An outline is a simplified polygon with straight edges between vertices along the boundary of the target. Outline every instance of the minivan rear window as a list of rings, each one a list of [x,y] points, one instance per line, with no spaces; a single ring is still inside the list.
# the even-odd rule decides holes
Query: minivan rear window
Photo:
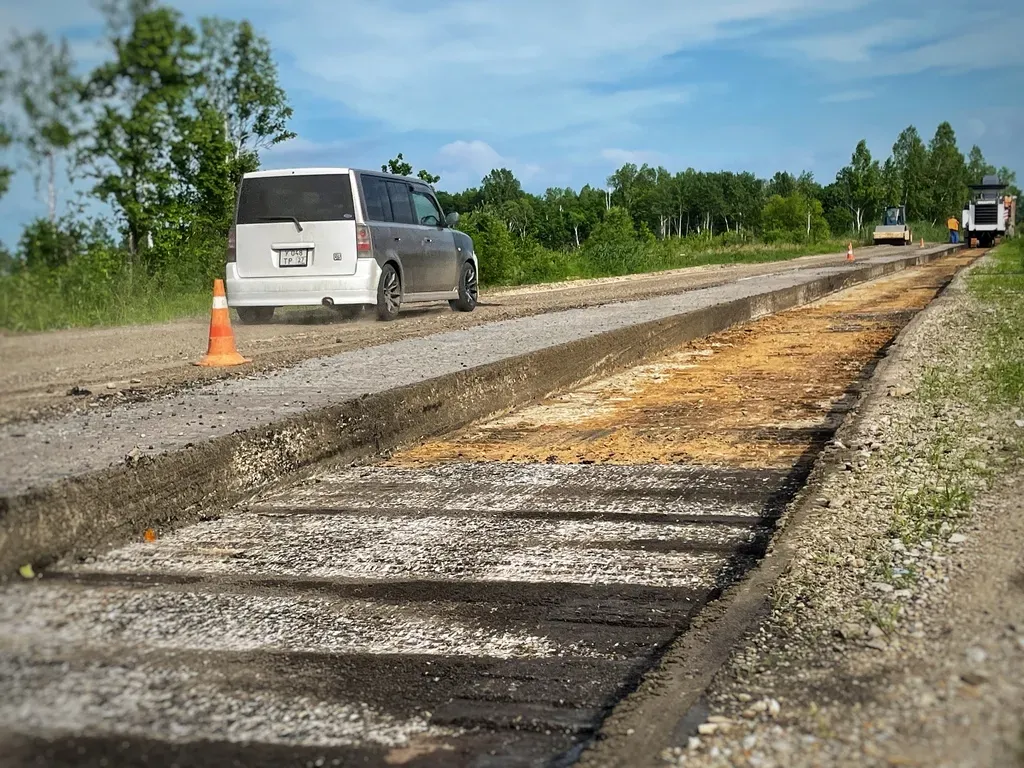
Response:
[[[306,175],[272,176],[247,178],[242,181],[236,217],[236,224],[264,223],[269,219],[293,217],[302,222],[354,219],[354,211],[349,174],[318,174]]]

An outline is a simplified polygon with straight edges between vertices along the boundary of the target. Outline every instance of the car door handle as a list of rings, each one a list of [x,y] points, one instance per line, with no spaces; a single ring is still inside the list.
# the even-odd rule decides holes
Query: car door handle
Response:
[[[423,243],[431,243],[432,241],[432,239],[428,237],[423,239]]]
[[[399,242],[401,241],[401,237],[396,236],[395,238],[394,236],[394,241]]]

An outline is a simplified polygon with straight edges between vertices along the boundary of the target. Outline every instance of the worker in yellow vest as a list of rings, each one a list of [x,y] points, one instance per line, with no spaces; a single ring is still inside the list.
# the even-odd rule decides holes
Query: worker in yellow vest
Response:
[[[954,215],[948,219],[947,224],[949,231],[950,243],[955,244],[959,243],[959,221]]]

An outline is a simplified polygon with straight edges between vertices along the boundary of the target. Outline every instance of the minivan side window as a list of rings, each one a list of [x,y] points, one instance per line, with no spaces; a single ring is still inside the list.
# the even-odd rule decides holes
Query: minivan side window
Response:
[[[385,180],[379,177],[363,175],[361,177],[368,219],[372,221],[389,222],[393,220],[391,204],[388,193]]]
[[[387,180],[386,184],[395,223],[412,224],[416,223],[410,198],[410,185],[403,182]]]
[[[417,222],[422,225],[429,226],[440,226],[442,219],[441,213],[439,208],[431,195],[425,191],[413,187],[412,192],[412,198]]]

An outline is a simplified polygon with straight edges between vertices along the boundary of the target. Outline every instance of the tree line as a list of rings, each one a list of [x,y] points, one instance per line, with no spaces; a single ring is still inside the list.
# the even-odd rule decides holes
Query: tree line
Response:
[[[269,43],[249,22],[203,17],[197,27],[189,26],[178,11],[155,0],[105,0],[102,5],[106,59],[90,72],[78,72],[66,40],[53,40],[39,32],[13,37],[0,70],[0,84],[17,110],[0,129],[0,144],[19,146],[39,192],[44,192],[48,215],[26,225],[10,267],[54,269],[87,252],[103,251],[109,269],[128,268],[151,272],[210,273],[223,258],[224,239],[233,215],[237,185],[243,173],[260,168],[260,151],[295,136],[286,126],[292,113],[279,82]],[[88,216],[91,201],[105,203],[113,213],[113,222]],[[58,197],[69,181],[79,182],[85,194],[64,203]],[[0,194],[7,191],[13,168],[0,168]]]
[[[293,112],[281,87],[269,42],[247,22],[208,17],[191,27],[175,9],[157,0],[104,0],[106,59],[89,72],[78,72],[66,42],[37,33],[14,37],[0,68],[0,87],[18,110],[0,128],[0,147],[20,146],[48,214],[26,225],[13,254],[6,254],[5,271],[58,269],[80,260],[102,278],[120,270],[174,276],[196,284],[222,271],[225,236],[232,220],[238,183],[245,172],[259,168],[261,151],[294,136],[287,126]],[[886,205],[906,205],[909,220],[937,223],[959,212],[968,195],[967,185],[995,171],[1007,182],[1016,182],[1011,170],[993,168],[976,145],[964,156],[949,123],[943,122],[927,144],[913,125],[901,132],[884,162],[874,158],[863,140],[831,182],[823,185],[809,173],[779,172],[767,180],[749,172],[686,170],[674,172],[659,166],[625,164],[609,176],[604,187],[549,188],[542,194],[527,193],[509,168],[492,169],[473,189],[438,192],[442,206],[463,216],[459,226],[474,236],[494,280],[507,282],[552,274],[556,254],[575,254],[609,272],[641,267],[616,253],[684,239],[694,243],[817,243],[836,236],[861,235],[876,223]],[[381,169],[413,176],[413,167],[400,153]],[[60,200],[68,178],[85,192],[73,201]],[[88,216],[94,200],[109,206],[113,218]],[[0,167],[0,194],[7,190],[13,169]],[[441,178],[421,169],[418,177],[437,186]]]
[[[936,224],[960,212],[969,195],[968,184],[978,183],[984,174],[996,173],[1016,191],[1014,172],[1005,167],[998,169],[986,162],[979,146],[973,146],[966,158],[958,149],[953,128],[944,121],[926,145],[913,125],[901,132],[884,163],[874,158],[863,139],[854,149],[849,164],[840,169],[831,183],[822,186],[808,171],[795,175],[783,170],[764,180],[748,172],[707,172],[690,168],[674,174],[663,167],[624,165],[607,178],[607,187],[551,188],[541,195],[525,192],[510,169],[492,170],[478,186],[455,194],[441,193],[440,201],[445,209],[473,215],[476,221],[496,217],[517,239],[533,239],[551,249],[579,248],[613,207],[627,212],[639,236],[652,235],[658,239],[730,235],[741,238],[794,242],[825,240],[831,235],[862,234],[879,222],[885,206],[906,205],[908,220]]]

